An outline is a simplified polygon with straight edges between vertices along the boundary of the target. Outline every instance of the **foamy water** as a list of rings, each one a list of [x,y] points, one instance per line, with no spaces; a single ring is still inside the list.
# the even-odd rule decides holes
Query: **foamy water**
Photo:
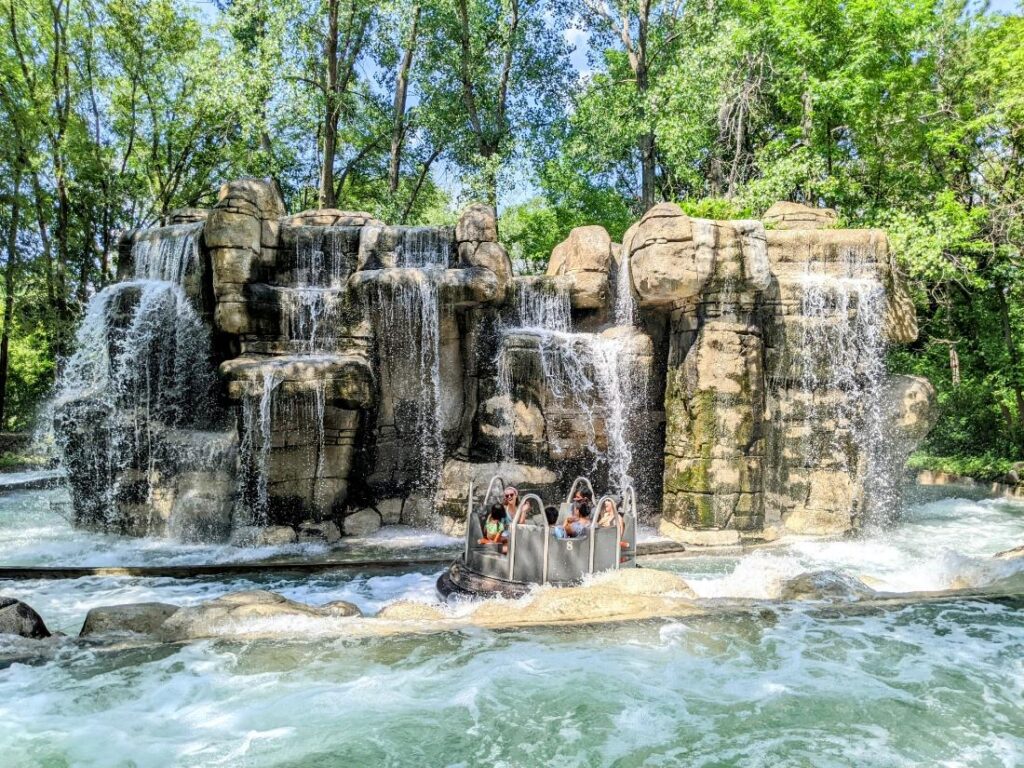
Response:
[[[949,601],[885,611],[847,613],[795,604],[754,612],[608,626],[498,632],[474,629],[435,635],[346,640],[326,638],[297,622],[295,640],[247,642],[223,640],[127,649],[84,646],[68,639],[0,648],[8,666],[0,669],[0,752],[3,765],[150,766],[480,765],[655,766],[1015,766],[1024,762],[1024,609],[1020,602]],[[769,596],[782,579],[807,570],[838,569],[903,589],[944,588],[959,578],[990,577],[989,555],[1024,542],[1024,505],[947,498],[911,505],[905,525],[845,541],[797,541],[737,558],[700,558],[657,563],[684,572],[701,595]],[[74,633],[91,606],[152,599],[188,605],[238,589],[267,588],[311,605],[349,599],[369,613],[398,598],[434,602],[434,572],[412,572],[202,579],[87,579],[0,583],[0,594],[14,594],[36,607],[52,627]],[[12,542],[13,525],[0,528],[0,551],[25,553],[26,541]],[[9,509],[11,497],[0,497],[0,510]]]
[[[393,556],[399,550],[405,555],[441,548],[456,550],[462,541],[433,531],[396,525],[366,537],[346,537],[338,545],[331,547],[321,543],[306,543],[269,547],[236,547],[220,544],[185,543],[166,538],[145,537],[136,538],[74,530],[59,512],[67,498],[67,491],[54,489],[16,492],[0,495],[0,564],[34,566],[76,566],[91,567],[165,565],[179,566],[215,563],[233,563],[269,560],[301,560],[349,557],[359,559],[388,555]]]
[[[991,555],[1024,543],[1024,504],[1018,501],[945,498],[908,505],[903,523],[891,529],[864,532],[861,536],[840,540],[797,539],[736,558],[695,558],[659,561],[658,565],[680,572],[701,597],[777,598],[783,582],[806,571],[836,570],[861,578],[878,592],[910,592],[981,587],[1024,571],[1024,561],[993,561]]]

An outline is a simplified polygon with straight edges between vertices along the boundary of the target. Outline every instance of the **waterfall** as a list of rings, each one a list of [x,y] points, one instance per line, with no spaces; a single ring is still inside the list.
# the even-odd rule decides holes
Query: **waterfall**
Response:
[[[454,235],[451,229],[435,227],[403,227],[396,246],[396,262],[398,267],[413,268],[447,268],[454,245]]]
[[[128,468],[146,471],[141,480],[147,503],[152,501],[153,477],[186,458],[165,439],[168,429],[193,426],[216,412],[213,394],[216,382],[210,362],[209,333],[180,285],[162,280],[133,280],[106,287],[91,299],[76,337],[76,348],[62,375],[55,404],[57,439],[65,464],[92,467],[87,486],[72,491],[87,499],[80,506],[89,510],[90,522],[102,525],[112,523],[121,477]],[[136,489],[131,498],[141,500]]]
[[[139,234],[132,245],[132,257],[134,264],[134,274],[137,279],[162,280],[176,284],[182,283],[190,267],[199,262],[199,240],[205,222],[199,222],[173,225],[151,229]]]
[[[630,254],[626,244],[620,245],[621,255],[616,275],[614,318],[616,326],[632,327],[636,325],[636,319],[637,309],[635,299],[632,292],[632,284],[630,266]]]
[[[377,331],[377,353],[380,366],[388,382],[387,389],[392,395],[394,423],[398,454],[403,455],[413,446],[415,468],[400,460],[403,469],[414,470],[417,488],[427,494],[432,492],[440,475],[444,458],[441,376],[441,326],[443,309],[438,285],[450,262],[454,246],[453,232],[449,229],[428,227],[407,227],[401,229],[395,251],[397,270],[385,270],[387,277],[379,281],[367,292],[366,299],[373,326]]]
[[[295,250],[295,267],[294,284],[300,287],[323,287],[337,289],[343,289],[351,271],[352,265],[351,255],[358,251],[361,228],[352,226],[332,227],[318,227],[308,226],[299,228],[296,233]]]
[[[557,285],[541,279],[529,282],[519,282],[515,288],[517,301],[517,317],[513,327],[522,328],[534,328],[562,332],[569,332],[571,328],[571,307],[569,293]]]
[[[799,281],[801,322],[797,346],[791,362],[791,379],[796,384],[804,405],[803,417],[805,428],[804,453],[808,461],[820,460],[823,447],[844,471],[854,470],[865,480],[875,514],[888,515],[887,505],[897,481],[898,468],[887,467],[882,459],[883,435],[882,431],[881,394],[886,376],[883,326],[885,299],[883,284],[870,272],[872,254],[848,253],[843,275],[836,276],[823,273],[818,265],[810,263]],[[850,467],[848,454],[842,445],[845,432],[859,455],[856,468]],[[827,445],[821,446],[816,441],[827,434]]]
[[[313,353],[330,351],[337,343],[340,321],[342,297],[338,289],[301,286],[280,291],[280,299],[282,307],[283,333],[295,351],[302,353]]]
[[[610,482],[619,489],[631,483],[633,418],[637,409],[637,400],[646,389],[646,384],[636,381],[626,351],[627,334],[606,332],[602,334],[571,331],[568,292],[551,282],[520,280],[516,289],[518,293],[517,312],[511,323],[504,328],[497,358],[499,393],[513,409],[516,378],[510,358],[509,342],[518,336],[527,336],[536,339],[536,350],[545,386],[555,398],[566,402],[586,418],[588,443],[587,449],[593,458],[592,471],[602,468],[607,470]],[[502,447],[504,460],[511,461],[515,459],[514,424],[508,422]],[[632,297],[628,292],[617,299],[617,310],[621,309],[623,317],[633,318]],[[606,451],[598,446],[597,419],[604,419]],[[512,422],[515,414],[510,412],[507,421]]]

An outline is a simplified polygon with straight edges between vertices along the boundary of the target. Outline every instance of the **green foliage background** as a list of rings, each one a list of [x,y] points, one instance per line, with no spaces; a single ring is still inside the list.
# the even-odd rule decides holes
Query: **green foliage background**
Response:
[[[884,227],[911,286],[922,329],[918,342],[890,354],[892,369],[927,376],[938,389],[942,416],[922,455],[969,461],[975,472],[996,475],[1024,455],[1024,274],[1024,17],[957,0],[618,0],[428,0],[416,3],[315,0],[223,0],[213,9],[167,0],[0,0],[0,229],[4,236],[4,331],[10,345],[2,429],[26,429],[73,342],[73,329],[89,296],[115,277],[117,232],[159,222],[177,207],[210,205],[222,181],[247,174],[274,177],[293,212],[319,204],[325,113],[337,109],[338,143],[333,158],[339,207],[369,211],[391,222],[447,223],[469,198],[492,198],[499,204],[501,235],[523,271],[542,271],[552,248],[575,226],[601,223],[616,240],[643,211],[642,162],[646,138],[652,146],[654,199],[677,202],[691,215],[715,218],[756,217],[778,199],[836,208],[844,227]],[[330,9],[340,20],[341,65],[351,65],[352,78],[334,93],[325,88]],[[403,54],[412,49],[408,101],[399,114],[392,105]],[[393,190],[389,185],[389,145],[398,116],[402,147]],[[586,72],[573,70],[569,39],[588,41]]]

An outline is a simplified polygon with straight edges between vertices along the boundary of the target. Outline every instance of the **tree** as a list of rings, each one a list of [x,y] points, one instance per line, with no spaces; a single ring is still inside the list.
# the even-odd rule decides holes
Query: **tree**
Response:
[[[453,163],[474,175],[468,181],[469,188],[493,205],[497,205],[502,164],[518,150],[522,151],[562,114],[568,85],[567,47],[559,26],[561,16],[556,7],[541,0],[439,0],[423,7],[423,24],[426,43],[419,81],[424,108],[422,121],[438,144],[448,149]]]

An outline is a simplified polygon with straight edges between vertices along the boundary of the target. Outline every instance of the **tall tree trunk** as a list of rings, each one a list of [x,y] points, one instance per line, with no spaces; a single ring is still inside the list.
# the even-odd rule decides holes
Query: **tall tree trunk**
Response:
[[[7,261],[4,272],[4,292],[3,329],[0,338],[0,430],[6,425],[7,387],[9,371],[9,348],[11,332],[13,323],[15,284],[18,266],[18,253],[17,246],[20,212],[20,172],[16,172],[13,181],[13,191],[9,226],[6,239]]]
[[[398,73],[396,81],[393,114],[393,126],[389,164],[389,190],[393,196],[397,192],[399,184],[402,148],[406,126],[405,115],[407,93],[410,73],[415,52],[421,6],[417,3],[413,6],[407,45]]]
[[[319,203],[321,207],[330,208],[335,207],[336,203],[334,179],[334,163],[336,151],[338,120],[337,88],[338,80],[338,0],[328,0],[328,31],[325,49],[325,55],[327,67],[327,74],[324,92],[325,100],[324,141],[319,194]]]
[[[648,34],[651,5],[647,0],[641,0],[638,16],[638,29],[635,53],[630,55],[631,63],[635,77],[637,91],[641,107],[641,119],[646,122],[648,118],[646,101],[649,87],[648,52]],[[649,128],[639,137],[639,148],[641,159],[641,199],[643,210],[647,211],[654,206],[656,197],[656,152],[654,131]]]

